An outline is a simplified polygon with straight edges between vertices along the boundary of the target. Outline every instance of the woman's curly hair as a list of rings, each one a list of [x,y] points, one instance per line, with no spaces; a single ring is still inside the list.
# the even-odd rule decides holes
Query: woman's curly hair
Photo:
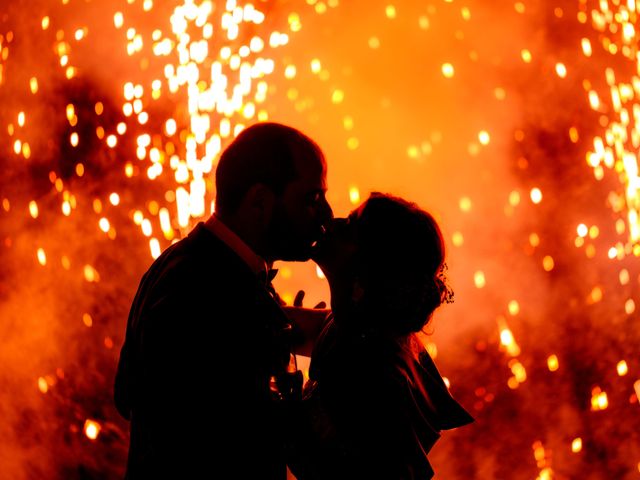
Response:
[[[442,233],[434,218],[415,204],[390,195],[374,192],[366,202],[357,223],[357,255],[354,263],[355,273],[364,292],[358,308],[379,327],[388,329],[400,335],[421,331],[429,322],[434,310],[443,303],[453,302],[453,292],[446,281],[445,247]]]

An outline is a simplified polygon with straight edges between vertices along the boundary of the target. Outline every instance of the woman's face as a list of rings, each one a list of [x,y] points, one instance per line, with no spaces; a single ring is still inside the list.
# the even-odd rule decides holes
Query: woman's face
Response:
[[[330,224],[325,235],[316,245],[313,259],[321,269],[327,278],[333,288],[338,284],[352,283],[354,275],[353,261],[358,248],[357,237],[357,225],[365,205],[361,205],[357,210],[353,210],[347,218],[334,218]]]

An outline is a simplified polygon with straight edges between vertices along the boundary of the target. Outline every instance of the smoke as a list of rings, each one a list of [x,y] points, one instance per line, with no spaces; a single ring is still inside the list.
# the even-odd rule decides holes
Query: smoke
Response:
[[[118,113],[123,81],[113,82],[113,73],[124,79],[122,55],[106,40],[114,36],[106,21],[119,2],[81,3],[72,9],[57,2],[20,2],[4,6],[1,44],[9,51],[3,66],[1,132],[3,171],[0,187],[3,204],[0,227],[3,240],[0,313],[0,336],[3,340],[0,402],[3,420],[0,430],[0,460],[5,478],[117,478],[123,471],[127,446],[127,425],[117,417],[111,399],[113,379],[128,308],[138,281],[147,263],[148,247],[130,218],[134,208],[144,208],[146,196],[156,195],[160,187],[150,186],[141,193],[135,181],[126,182],[124,174],[126,140],[119,150],[109,151],[95,134],[99,127],[112,131],[122,115]],[[69,80],[57,50],[60,40],[71,45],[67,63],[77,69],[75,77]],[[83,432],[86,420],[95,420],[101,427],[99,439],[92,442]],[[98,219],[109,218],[113,234],[98,229]],[[120,209],[109,203],[108,198],[113,191],[120,192]],[[29,145],[30,154],[14,150],[16,140]],[[88,34],[81,42],[74,39],[74,31],[85,28]],[[78,132],[80,140],[77,148],[70,144],[71,133]],[[102,101],[106,113],[98,115],[94,105]],[[72,125],[67,105],[73,105],[76,118]],[[45,15],[50,19],[46,30],[41,26]],[[18,121],[18,112],[25,112],[23,125]],[[65,201],[70,211],[63,214]]]

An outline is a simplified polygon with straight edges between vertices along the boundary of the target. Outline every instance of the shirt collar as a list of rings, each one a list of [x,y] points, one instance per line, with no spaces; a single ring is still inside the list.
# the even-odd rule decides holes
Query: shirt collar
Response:
[[[221,240],[239,256],[250,268],[256,275],[263,274],[268,271],[269,267],[266,261],[258,255],[234,232],[228,227],[216,216],[212,215],[205,223],[205,227],[209,230]]]

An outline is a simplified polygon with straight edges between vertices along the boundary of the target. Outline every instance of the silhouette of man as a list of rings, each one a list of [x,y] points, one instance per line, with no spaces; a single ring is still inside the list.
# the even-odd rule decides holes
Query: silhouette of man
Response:
[[[185,238],[168,248],[152,265],[142,279],[130,311],[115,384],[115,401],[119,412],[132,423],[126,478],[218,478],[285,479],[286,469],[282,451],[283,435],[279,419],[288,387],[277,384],[285,379],[294,340],[290,322],[271,292],[269,269],[275,260],[306,261],[311,256],[312,246],[333,214],[326,200],[326,165],[322,151],[311,139],[293,128],[274,123],[263,123],[244,129],[222,154],[216,172],[216,213],[196,226]]]

